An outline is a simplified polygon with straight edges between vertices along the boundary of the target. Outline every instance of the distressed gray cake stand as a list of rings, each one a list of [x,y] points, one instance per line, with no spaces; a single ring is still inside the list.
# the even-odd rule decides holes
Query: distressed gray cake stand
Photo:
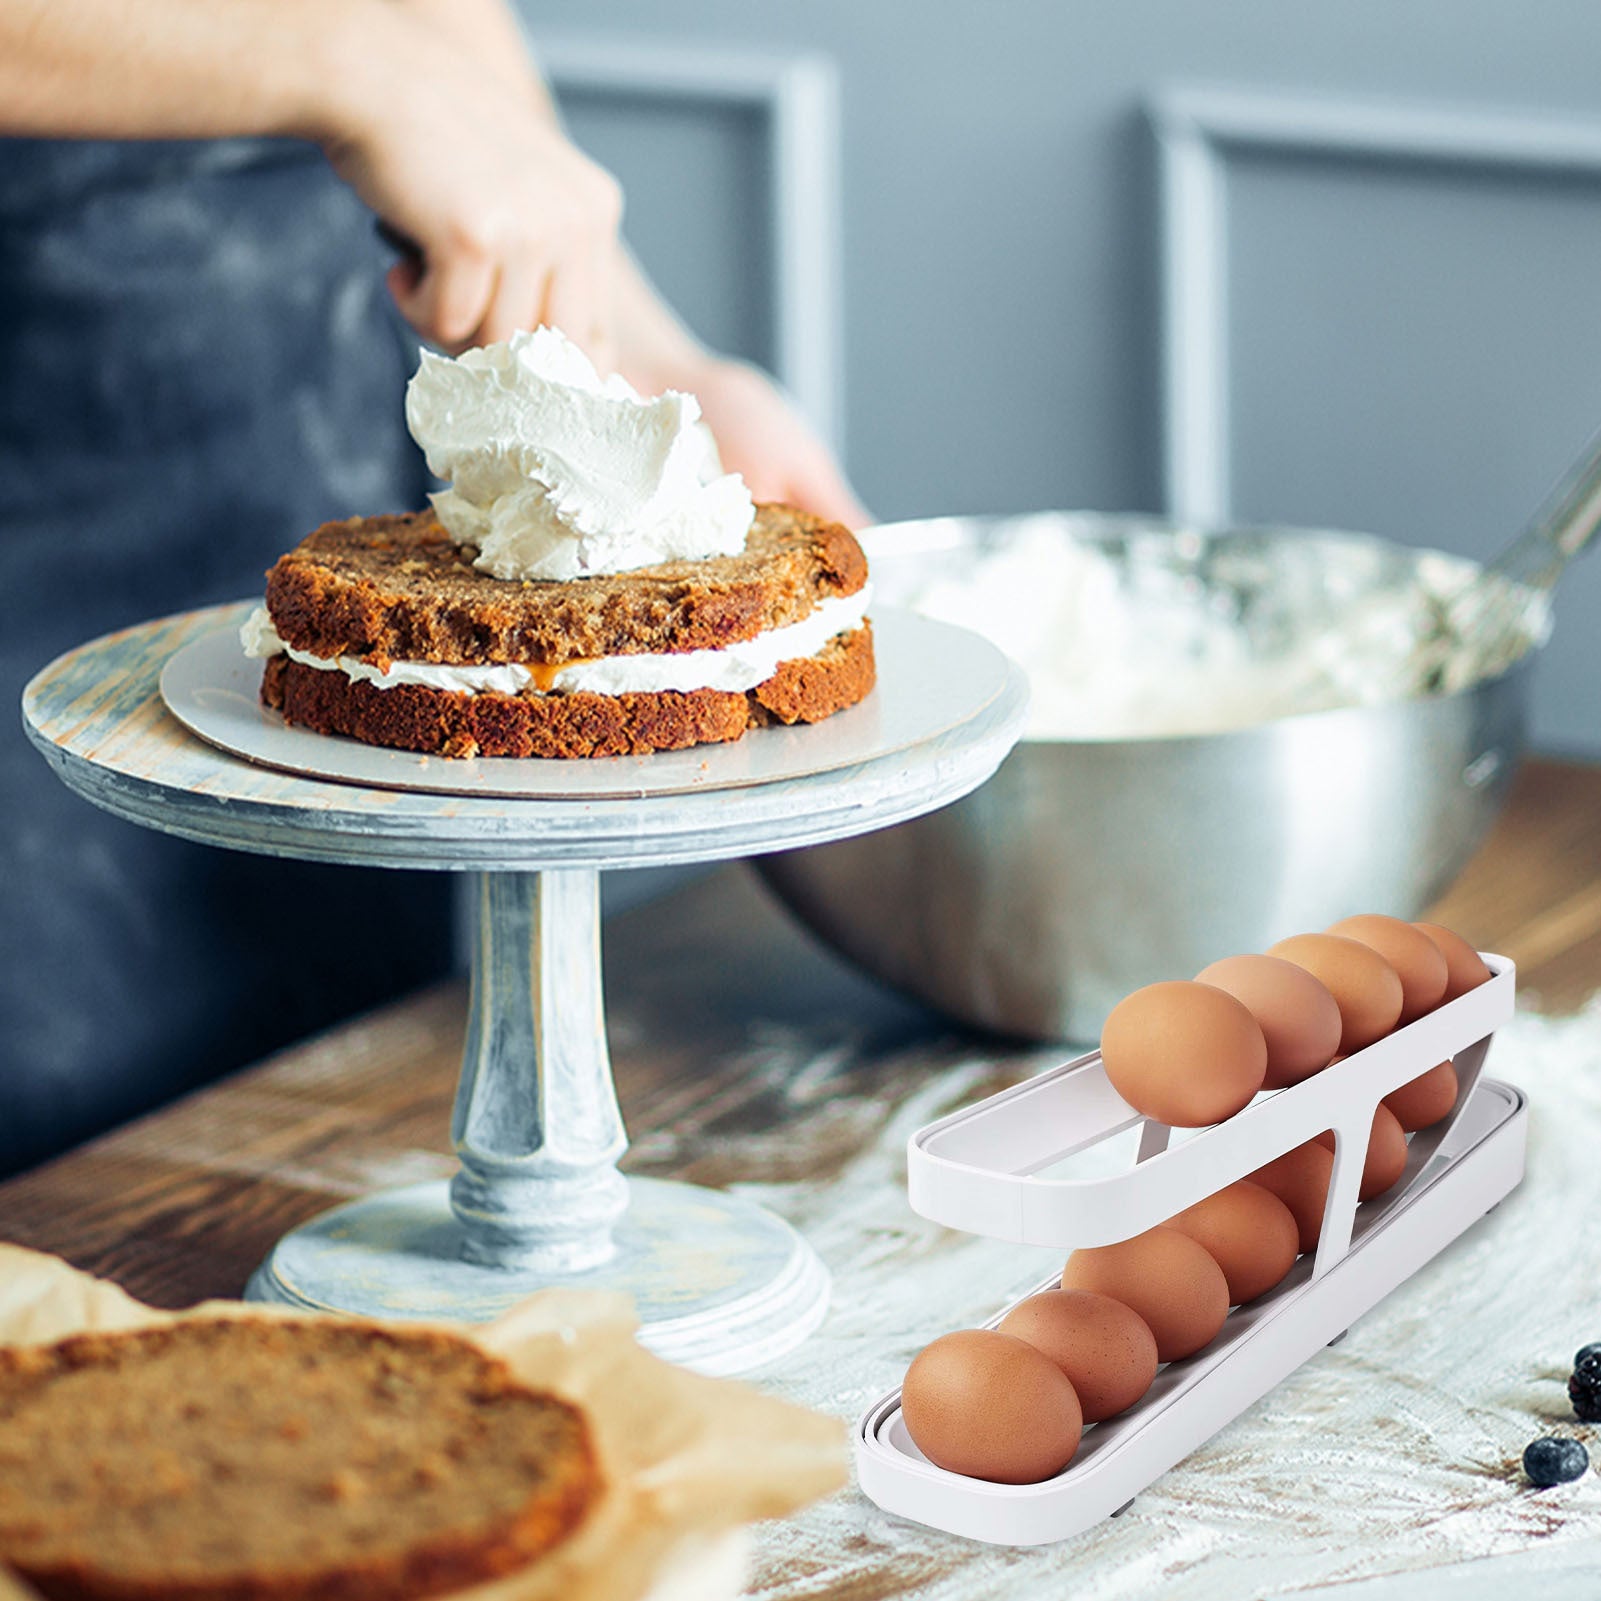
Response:
[[[72,790],[125,819],[201,843],[285,857],[475,874],[472,977],[463,1067],[451,1129],[461,1168],[451,1181],[394,1190],[338,1207],[283,1238],[251,1280],[248,1298],[377,1316],[484,1320],[549,1284],[624,1289],[635,1297],[643,1341],[664,1357],[712,1374],[742,1371],[781,1356],[815,1329],[827,1306],[828,1273],[812,1249],[782,1220],[735,1194],[620,1174],[626,1139],[613,1085],[603,1018],[598,882],[602,869],[696,863],[821,843],[901,822],[955,800],[988,778],[1020,735],[1027,694],[1020,672],[973,634],[898,613],[875,614],[880,686],[862,705],[809,729],[761,730],[730,746],[607,762],[444,762],[289,730],[255,703],[260,663],[245,663],[235,636],[247,608],[235,605],[164,619],[91,642],[52,663],[27,686],[23,713],[30,736]]]

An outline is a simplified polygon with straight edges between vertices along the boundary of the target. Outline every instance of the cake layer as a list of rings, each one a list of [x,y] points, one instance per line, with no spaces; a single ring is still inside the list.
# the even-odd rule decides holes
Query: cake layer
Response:
[[[392,662],[557,665],[599,657],[715,649],[802,621],[822,600],[856,593],[868,578],[865,556],[849,530],[783,506],[762,505],[742,554],[693,562],[673,562],[613,576],[573,580],[512,582],[481,574],[472,565],[474,551],[454,544],[430,512],[356,519],[322,526],[269,570],[266,597],[273,624],[286,643],[317,658],[360,657],[383,667]]]
[[[874,685],[875,671],[871,626],[864,623],[811,657],[783,662],[772,676],[749,692],[706,690],[618,694],[460,693],[413,685],[382,688],[279,656],[267,661],[261,698],[290,722],[321,733],[346,735],[370,744],[455,757],[490,756],[573,758],[637,754],[739,739],[753,725],[818,721],[862,699]]]
[[[358,1323],[218,1319],[190,1321],[130,1332],[76,1336],[53,1347],[0,1351],[0,1556],[49,1598],[136,1601],[382,1601],[437,1595],[524,1567],[575,1528],[600,1489],[584,1420],[568,1403],[521,1386],[502,1363],[461,1339],[429,1331],[392,1331]]]

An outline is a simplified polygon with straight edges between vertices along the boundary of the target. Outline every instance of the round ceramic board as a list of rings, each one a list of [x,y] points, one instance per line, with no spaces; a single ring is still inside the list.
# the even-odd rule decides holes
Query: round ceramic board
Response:
[[[276,770],[371,788],[499,798],[593,800],[667,795],[755,786],[856,766],[919,745],[973,718],[1001,694],[1007,683],[1007,659],[983,638],[892,608],[873,612],[878,684],[863,702],[816,724],[754,729],[734,743],[634,756],[576,760],[497,758],[454,759],[387,749],[291,726],[259,701],[262,662],[243,655],[237,623],[209,632],[175,651],[160,674],[160,694],[173,715],[197,736],[228,753]]]

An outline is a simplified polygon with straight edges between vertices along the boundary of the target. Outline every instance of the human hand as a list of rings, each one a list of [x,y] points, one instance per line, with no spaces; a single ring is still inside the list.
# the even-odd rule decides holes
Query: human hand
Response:
[[[437,27],[392,6],[370,69],[346,86],[322,142],[333,168],[391,229],[414,243],[419,253],[391,267],[388,284],[401,312],[424,339],[454,353],[546,322],[560,328],[605,372],[614,364],[617,332],[614,299],[623,197],[615,178],[571,145],[537,99],[513,75],[494,72]]]
[[[674,385],[694,391],[717,443],[725,470],[741,474],[756,501],[783,501],[815,515],[858,529],[873,521],[842,474],[831,452],[778,387],[757,368],[732,360],[712,359],[692,380]]]

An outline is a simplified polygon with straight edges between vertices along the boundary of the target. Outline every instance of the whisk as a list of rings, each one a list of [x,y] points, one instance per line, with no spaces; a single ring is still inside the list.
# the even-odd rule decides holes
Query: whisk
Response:
[[[1440,603],[1438,639],[1455,662],[1469,665],[1475,677],[1490,677],[1508,667],[1548,631],[1550,596],[1569,563],[1592,543],[1601,524],[1601,435],[1599,431],[1555,486],[1519,535],[1461,589]]]

